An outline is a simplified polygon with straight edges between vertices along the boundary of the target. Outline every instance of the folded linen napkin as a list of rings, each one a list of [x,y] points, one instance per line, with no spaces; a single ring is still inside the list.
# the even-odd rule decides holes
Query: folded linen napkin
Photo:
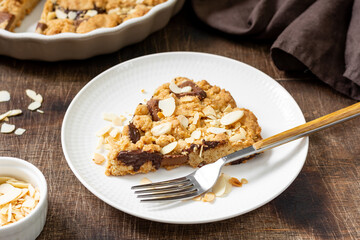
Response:
[[[191,0],[195,12],[200,19],[212,27],[233,35],[249,37],[259,39],[267,39],[274,40],[271,50],[271,57],[275,64],[280,70],[289,71],[304,70],[308,69],[320,79],[338,91],[360,101],[360,0],[220,0]]]

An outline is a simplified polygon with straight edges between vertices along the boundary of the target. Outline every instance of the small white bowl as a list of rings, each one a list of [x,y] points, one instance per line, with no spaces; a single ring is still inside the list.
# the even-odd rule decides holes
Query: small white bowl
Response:
[[[45,178],[41,171],[36,167],[28,162],[17,158],[7,157],[0,157],[0,176],[4,176],[13,177],[20,180],[31,183],[35,187],[39,187],[40,196],[40,200],[36,207],[31,212],[31,213],[24,218],[14,223],[4,226],[0,227],[0,240],[11,240],[15,239],[24,240],[36,239],[36,238],[41,232],[45,224],[46,220],[47,210],[48,206],[48,202],[47,183]]]

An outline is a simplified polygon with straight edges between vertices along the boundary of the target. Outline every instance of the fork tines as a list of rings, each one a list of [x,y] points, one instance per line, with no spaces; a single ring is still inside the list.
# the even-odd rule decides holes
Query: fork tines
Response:
[[[190,179],[185,177],[181,177],[183,178],[179,178],[171,180],[140,185],[134,186],[130,189],[135,190],[135,194],[139,194],[137,197],[142,199],[141,202],[158,201],[162,201],[175,200],[196,197],[198,194],[198,189],[194,185]]]

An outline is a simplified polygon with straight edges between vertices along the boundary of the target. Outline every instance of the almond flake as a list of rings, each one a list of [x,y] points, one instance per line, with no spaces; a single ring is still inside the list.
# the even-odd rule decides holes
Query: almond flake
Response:
[[[247,184],[248,182],[248,180],[244,178],[242,178],[240,182],[243,184]]]
[[[215,110],[210,106],[208,106],[206,107],[201,111],[206,115],[204,116],[216,116]]]
[[[99,130],[96,134],[96,136],[97,136],[99,137],[104,135],[112,130],[112,126],[108,125],[110,126],[107,126]]]
[[[192,131],[191,138],[195,139],[199,139],[201,137],[201,133],[203,133],[199,130],[195,130],[193,133]]]
[[[64,12],[59,9],[56,9],[55,12],[57,18],[60,19],[66,19],[68,15]]]
[[[21,109],[13,109],[15,110],[10,110],[9,113],[8,117],[13,116],[19,115],[23,112],[22,111]]]
[[[145,177],[141,179],[140,184],[148,184],[152,183],[152,181]]]
[[[190,143],[190,144],[194,142],[194,140],[191,136],[190,138],[185,138],[185,140],[184,138],[185,142]]]
[[[160,119],[165,118],[164,114],[162,112],[158,112],[157,115]]]
[[[45,112],[39,109],[36,110],[36,111],[42,114]]]
[[[0,121],[3,120],[4,120],[8,117],[11,112],[11,110],[7,112],[0,115]]]
[[[113,113],[104,113],[102,114],[103,120],[104,120],[112,122],[113,120],[113,119],[117,118],[117,115]]]
[[[223,128],[211,127],[207,129],[207,132],[215,134],[220,134],[226,132],[226,129]]]
[[[2,90],[4,91],[0,91],[0,102],[5,102],[10,100],[10,93],[8,91]]]
[[[77,18],[77,13],[74,11],[70,11],[68,14],[68,18],[71,20],[75,20],[76,16]]]
[[[201,145],[201,147],[199,153],[199,157],[202,158],[202,156],[204,145]]]
[[[105,157],[102,155],[98,153],[94,153],[93,160],[96,164],[100,165],[101,164],[105,161]]]
[[[4,194],[0,196],[0,206],[10,202],[17,198],[22,192],[21,189],[17,188],[13,188],[12,190],[7,192]]]
[[[232,108],[230,104],[226,105],[228,106],[222,111],[225,113],[231,112],[232,110]]]
[[[181,93],[184,93],[191,92],[192,89],[191,86],[186,86],[182,88],[181,89]]]
[[[169,88],[173,93],[178,94],[182,92],[182,89],[177,86],[174,81],[171,81],[169,85]]]
[[[196,125],[200,117],[199,113],[197,111],[194,116],[192,124]]]
[[[155,136],[159,136],[167,133],[171,130],[171,126],[172,126],[170,122],[165,122],[167,123],[163,123],[156,126],[151,129],[151,133]]]
[[[173,97],[169,97],[171,98],[164,99],[159,101],[158,105],[165,117],[167,117],[171,116],[174,112],[176,107],[175,100]]]
[[[14,135],[22,135],[26,130],[22,128],[17,128],[14,133],[16,134]]]
[[[233,177],[229,179],[229,181],[233,186],[238,187],[240,187],[244,184],[236,178],[234,177]]]
[[[182,102],[192,102],[194,99],[194,97],[190,96],[183,96],[185,97],[181,97],[180,100]]]
[[[224,115],[220,120],[220,123],[225,126],[234,123],[243,117],[244,113],[243,111],[239,110],[228,113],[229,114]]]
[[[96,10],[88,10],[86,13],[87,16],[93,17],[97,15],[98,13],[98,11]]]
[[[211,192],[207,192],[207,194],[206,192],[202,199],[203,202],[210,202],[214,200],[215,198],[215,194]]]
[[[163,147],[160,152],[165,155],[166,154],[171,152],[176,148],[177,144],[177,142],[173,142]]]
[[[111,137],[116,138],[117,136],[120,132],[121,131],[117,128],[112,129],[109,133],[109,134]]]
[[[35,206],[35,200],[32,198],[27,198],[22,205],[22,207],[26,207],[31,208]]]
[[[1,133],[10,133],[14,131],[15,129],[15,125],[4,123],[3,123],[1,127]]]
[[[184,115],[178,115],[177,118],[182,126],[185,128],[187,128],[189,123],[188,117],[187,119]]]
[[[226,180],[223,176],[223,174],[222,173],[213,187],[212,186],[212,191],[213,191],[216,197],[220,197],[224,195],[226,190]]]
[[[122,126],[124,125],[124,121],[126,121],[126,117],[122,115],[118,116],[116,116],[116,117],[112,119],[112,123],[117,126]]]
[[[13,204],[9,203],[8,216],[7,222],[10,222],[11,221],[12,213],[12,205]]]
[[[33,102],[28,106],[28,107],[29,110],[33,111],[41,107],[41,103],[39,102],[35,102],[37,101]]]

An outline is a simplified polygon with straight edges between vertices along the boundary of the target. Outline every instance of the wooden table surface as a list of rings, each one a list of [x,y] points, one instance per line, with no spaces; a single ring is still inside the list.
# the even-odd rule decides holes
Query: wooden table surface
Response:
[[[144,41],[124,48],[117,52],[80,61],[67,61],[51,63],[36,61],[22,61],[0,55],[0,90],[8,90],[12,96],[11,102],[0,103],[0,113],[16,108],[25,110],[23,115],[11,118],[10,122],[27,130],[23,136],[0,134],[0,156],[9,156],[24,159],[36,165],[44,174],[48,182],[49,192],[49,208],[45,227],[38,239],[227,239],[360,239],[360,117],[310,136],[310,146],[306,162],[300,174],[285,192],[269,203],[249,213],[227,220],[214,223],[194,225],[176,225],[159,223],[141,219],[116,210],[99,199],[87,190],[78,180],[67,165],[61,146],[61,124],[68,105],[81,88],[90,80],[105,70],[117,64],[136,57],[154,53],[173,51],[194,51],[212,53],[232,58],[246,63],[266,73],[280,83],[296,100],[308,121],[355,103],[355,101],[338,93],[309,73],[285,73],[278,70],[271,61],[269,54],[270,44],[226,36],[205,26],[194,15],[188,1],[182,10],[169,23],[165,28],[151,35]],[[25,89],[32,89],[42,94],[44,98],[43,108],[44,114],[27,111],[26,107],[31,102],[25,94]]]

